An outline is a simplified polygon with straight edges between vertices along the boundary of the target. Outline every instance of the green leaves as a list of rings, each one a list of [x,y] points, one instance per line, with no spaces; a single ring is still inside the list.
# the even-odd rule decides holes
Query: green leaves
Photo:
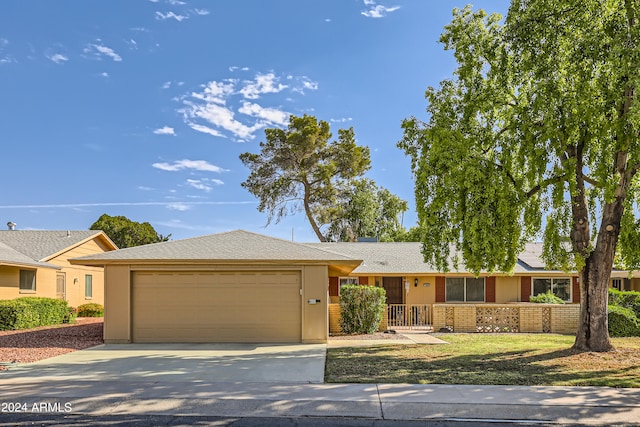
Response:
[[[329,125],[326,121],[318,121],[315,117],[306,115],[299,117],[292,115],[287,129],[265,129],[266,142],[260,142],[261,153],[257,154],[248,152],[240,155],[241,162],[251,170],[249,177],[241,185],[259,199],[259,211],[268,213],[268,223],[273,220],[277,222],[284,216],[303,210],[319,240],[326,241],[321,231],[322,221],[331,217],[331,211],[339,198],[340,193],[351,179],[363,175],[370,167],[370,148],[356,145],[353,128],[338,130],[338,140],[330,141],[332,137]]]
[[[640,112],[634,100],[635,89],[640,83],[640,7],[637,0],[588,0],[578,4],[569,0],[513,0],[507,19],[470,8],[456,9],[440,40],[452,52],[458,64],[453,77],[426,91],[428,121],[421,121],[412,116],[403,122],[404,137],[398,144],[411,159],[419,218],[424,230],[424,257],[446,272],[451,247],[461,251],[468,271],[511,271],[524,241],[543,236],[545,241],[543,256],[549,265],[565,269],[580,268],[591,252],[597,249],[597,228],[591,226],[597,214],[606,213],[606,224],[620,222],[621,205],[626,196],[637,203],[640,189],[632,183],[640,166]],[[640,267],[640,236],[636,204],[626,203],[620,241],[626,265]]]
[[[124,248],[160,242],[168,241],[171,235],[163,236],[155,231],[155,229],[147,222],[141,223],[130,220],[123,216],[110,216],[104,213],[99,219],[90,226],[89,230],[101,230],[120,248]]]
[[[360,237],[376,237],[381,241],[394,241],[404,236],[404,229],[400,222],[400,215],[409,209],[406,201],[393,194],[386,188],[378,187],[374,181],[370,179],[349,180],[346,187],[340,191],[338,201],[333,208],[326,210],[327,216],[325,220],[328,226],[324,234],[328,241],[355,241]]]
[[[340,306],[341,310],[340,325],[343,333],[348,334],[371,334],[377,331],[384,314],[386,307],[386,294],[384,288],[364,285],[345,285],[341,287],[340,296]]]

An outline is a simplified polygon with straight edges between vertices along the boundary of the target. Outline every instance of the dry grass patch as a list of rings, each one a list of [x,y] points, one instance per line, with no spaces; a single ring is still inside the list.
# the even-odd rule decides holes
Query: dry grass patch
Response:
[[[570,349],[574,341],[574,336],[547,334],[448,334],[439,337],[447,341],[449,345],[382,345],[356,348],[350,347],[329,349],[325,378],[326,382],[369,383],[469,384],[522,385],[556,385],[630,387],[640,387],[640,338],[616,338],[612,340],[618,350],[606,353],[578,352]]]

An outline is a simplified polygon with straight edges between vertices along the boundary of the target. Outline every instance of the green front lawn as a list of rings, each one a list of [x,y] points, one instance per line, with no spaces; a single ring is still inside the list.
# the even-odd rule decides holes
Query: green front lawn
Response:
[[[549,334],[445,334],[438,337],[450,343],[446,345],[379,345],[371,347],[329,348],[324,381],[331,383],[399,383],[432,384],[558,385],[587,386],[640,387],[640,338],[612,338],[617,351],[605,353],[577,352],[570,349],[576,337],[572,336]]]

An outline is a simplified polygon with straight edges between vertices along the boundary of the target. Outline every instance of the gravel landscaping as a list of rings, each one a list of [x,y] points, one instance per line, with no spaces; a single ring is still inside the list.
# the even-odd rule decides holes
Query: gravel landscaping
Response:
[[[56,325],[24,330],[0,331],[0,370],[6,369],[6,364],[19,363],[27,363],[34,362],[78,350],[98,345],[103,343],[103,318],[78,318],[74,324]]]

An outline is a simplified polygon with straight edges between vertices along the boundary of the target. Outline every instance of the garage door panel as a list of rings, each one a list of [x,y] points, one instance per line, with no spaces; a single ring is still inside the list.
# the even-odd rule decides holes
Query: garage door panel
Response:
[[[301,338],[301,315],[300,276],[299,272],[268,272],[218,273],[189,272],[171,273],[139,272],[134,274],[132,297],[133,341],[138,342],[299,342]]]

